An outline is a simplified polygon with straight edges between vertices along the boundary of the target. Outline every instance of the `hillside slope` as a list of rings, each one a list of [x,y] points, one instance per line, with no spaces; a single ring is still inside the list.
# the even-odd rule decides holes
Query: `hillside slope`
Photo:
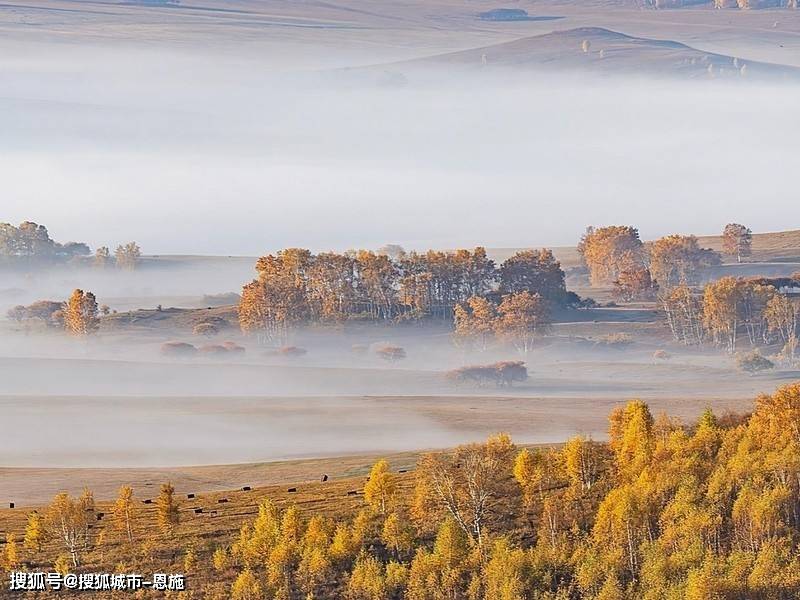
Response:
[[[447,53],[373,68],[395,69],[407,74],[426,69],[445,66],[475,72],[481,70],[491,72],[500,69],[532,70],[558,73],[587,72],[598,75],[627,74],[695,79],[755,79],[800,80],[800,68],[753,61],[742,61],[732,56],[701,51],[685,44],[673,41],[637,37],[600,27],[579,27],[461,51]]]

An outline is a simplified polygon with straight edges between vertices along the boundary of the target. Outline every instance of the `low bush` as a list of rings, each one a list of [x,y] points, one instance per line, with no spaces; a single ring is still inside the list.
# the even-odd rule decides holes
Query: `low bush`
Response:
[[[406,351],[401,347],[389,345],[377,347],[375,350],[376,355],[383,359],[391,362],[395,362],[406,358]]]
[[[449,371],[445,376],[450,380],[457,383],[471,383],[480,387],[492,383],[499,387],[511,387],[515,381],[525,381],[528,377],[528,371],[523,361],[503,361],[491,364],[467,366]]]
[[[739,370],[750,374],[754,374],[761,371],[772,369],[776,366],[774,363],[762,355],[756,350],[749,353],[741,353],[736,356],[736,365]]]
[[[307,354],[307,350],[303,348],[294,346],[285,346],[278,349],[278,354],[287,357],[298,357],[303,356]]]
[[[171,341],[163,343],[160,350],[162,355],[172,357],[190,357],[197,354],[198,350],[194,345],[188,343]]]

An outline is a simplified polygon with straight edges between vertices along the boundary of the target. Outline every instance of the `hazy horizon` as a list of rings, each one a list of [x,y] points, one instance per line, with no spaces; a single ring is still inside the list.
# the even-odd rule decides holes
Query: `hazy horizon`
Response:
[[[468,247],[573,246],[588,224],[633,223],[647,240],[675,232],[713,235],[729,221],[745,222],[755,232],[796,228],[782,217],[795,201],[793,171],[784,165],[793,153],[794,133],[785,120],[797,102],[799,86],[692,81],[592,79],[574,74],[561,77],[510,73],[488,77],[451,76],[438,82],[414,77],[397,86],[372,77],[338,78],[327,72],[278,74],[249,55],[215,57],[212,49],[193,55],[164,52],[157,64],[136,62],[141,55],[128,49],[91,53],[77,44],[62,55],[54,52],[0,59],[0,122],[4,203],[0,221],[32,220],[47,226],[55,240],[86,242],[94,247],[136,240],[147,254],[257,255],[283,247],[302,246],[317,250],[341,250],[395,243],[410,249]]]

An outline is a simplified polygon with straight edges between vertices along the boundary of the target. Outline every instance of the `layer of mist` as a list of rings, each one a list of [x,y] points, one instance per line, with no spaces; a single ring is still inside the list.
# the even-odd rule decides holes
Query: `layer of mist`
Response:
[[[457,76],[447,71],[447,78],[404,76],[355,77],[351,71],[275,74],[252,56],[170,53],[141,62],[136,52],[122,49],[96,53],[68,47],[62,57],[52,54],[0,58],[0,114],[4,220],[17,222],[28,219],[47,224],[56,239],[85,241],[94,247],[135,238],[146,253],[258,255],[281,247],[308,246],[315,250],[375,247],[391,241],[410,247],[572,245],[587,223],[637,223],[646,239],[677,231],[701,233],[716,232],[730,214],[759,232],[785,228],[783,214],[793,205],[793,173],[782,158],[794,153],[795,128],[789,117],[797,103],[799,86],[746,82],[595,79],[587,75],[556,75],[531,71]]]

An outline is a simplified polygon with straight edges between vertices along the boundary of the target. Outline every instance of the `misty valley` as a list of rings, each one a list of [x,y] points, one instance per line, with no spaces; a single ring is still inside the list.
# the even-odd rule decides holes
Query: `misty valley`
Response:
[[[201,600],[796,600],[800,595],[800,244],[794,169],[800,72],[800,17],[796,0],[553,0],[443,0],[287,2],[271,0],[18,0],[0,7],[0,597]]]

